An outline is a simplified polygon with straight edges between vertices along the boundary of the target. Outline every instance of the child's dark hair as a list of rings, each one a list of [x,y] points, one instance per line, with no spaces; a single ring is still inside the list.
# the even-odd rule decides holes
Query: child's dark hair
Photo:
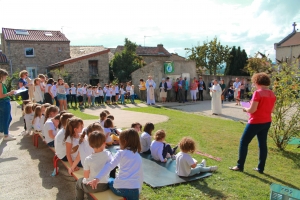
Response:
[[[166,137],[166,134],[164,130],[159,130],[157,131],[156,132],[154,138],[156,141],[162,140],[162,139]]]
[[[134,153],[139,152],[141,151],[141,147],[140,140],[139,136],[136,130],[132,128],[130,129],[128,129],[121,132],[119,136],[120,143],[123,149],[127,149],[134,152]]]
[[[104,112],[108,115],[110,115],[110,112],[107,110],[103,110],[103,112]]]
[[[57,106],[53,105],[49,106],[47,109],[46,107],[45,115],[45,119],[44,123],[48,120],[50,113],[54,112],[58,112],[58,110],[59,110]]]
[[[182,149],[180,150],[186,153],[192,153],[196,150],[195,143],[193,139],[189,137],[186,137],[182,138],[179,144],[179,148]]]
[[[89,144],[92,148],[99,148],[105,143],[106,139],[105,135],[102,133],[104,132],[94,131],[93,132],[89,134],[89,140],[88,138]]]
[[[61,115],[60,118],[60,124],[62,127],[66,127],[67,123],[67,121],[70,117],[71,118],[75,116],[71,113],[65,113]]]
[[[108,119],[114,120],[114,116],[110,114],[110,115],[107,116],[107,120]]]
[[[41,104],[37,103],[33,103],[32,108],[33,111],[35,111],[35,109],[37,106],[41,106]]]
[[[88,135],[89,138],[89,134],[94,131],[98,131],[99,132],[104,133],[100,123],[99,122],[95,122],[95,123],[89,125],[83,132],[80,137],[79,144],[81,144],[83,142],[85,135]]]
[[[142,125],[138,122],[135,122],[131,124],[131,128],[135,128],[136,126],[140,126],[140,129],[142,129]]]
[[[65,111],[60,111],[59,116],[60,114],[60,118],[64,113],[68,113]],[[61,120],[58,125],[59,130],[60,129],[62,125],[61,124]]]
[[[58,114],[52,119],[56,120],[60,120],[60,116],[61,118],[60,114]]]
[[[32,108],[33,104],[27,104],[25,107],[24,112],[25,114],[29,114],[32,113],[33,109]]]
[[[104,128],[110,128],[114,126],[113,121],[110,119],[106,119],[104,123]]]
[[[74,137],[75,133],[74,134],[74,129],[80,127],[78,126],[83,124],[83,120],[79,118],[75,117],[73,117],[68,119],[67,118],[67,123],[66,128],[64,141],[66,141],[66,140],[70,135],[71,139]]]
[[[107,117],[107,113],[102,111],[100,114],[100,120],[102,121]]]
[[[54,82],[55,81],[51,78],[49,78],[47,82],[47,84],[51,84],[51,86]]]
[[[150,122],[149,122],[145,124],[143,131],[149,134],[150,135],[151,135],[153,130],[154,130],[154,124]]]

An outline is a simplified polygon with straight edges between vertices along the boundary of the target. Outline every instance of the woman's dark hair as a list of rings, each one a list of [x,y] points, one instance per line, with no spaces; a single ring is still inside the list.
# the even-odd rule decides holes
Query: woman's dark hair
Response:
[[[141,151],[141,147],[140,140],[139,136],[136,130],[131,128],[132,129],[128,129],[121,132],[119,136],[119,141],[123,149],[127,149],[134,152],[134,153],[139,152]]]
[[[106,139],[105,135],[102,133],[104,132],[94,131],[89,134],[89,138],[88,141],[89,141],[89,145],[93,148],[98,148],[100,147],[105,143]]]
[[[154,130],[154,124],[149,122],[145,124],[143,131],[149,134],[150,135],[151,135],[153,130]]]
[[[255,73],[252,77],[251,79],[252,83],[255,83],[259,85],[265,86],[269,86],[271,82],[269,77],[266,73],[262,72],[260,73]]]
[[[110,119],[106,119],[104,123],[104,128],[110,128],[114,126],[113,123],[114,122]]]
[[[49,84],[53,85],[54,81],[52,78],[49,78],[47,82],[47,84]]]
[[[93,131],[97,131],[103,133],[104,133],[100,123],[99,122],[95,122],[95,123],[89,125],[83,132],[80,137],[79,144],[81,144],[83,142],[85,135],[88,135],[89,138],[89,134],[93,132]]]

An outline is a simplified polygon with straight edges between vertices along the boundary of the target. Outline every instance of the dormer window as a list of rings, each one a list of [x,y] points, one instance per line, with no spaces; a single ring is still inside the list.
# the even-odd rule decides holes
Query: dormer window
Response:
[[[45,35],[48,36],[53,36],[51,32],[45,32]]]
[[[28,31],[26,30],[15,30],[15,34],[20,35],[29,35]]]

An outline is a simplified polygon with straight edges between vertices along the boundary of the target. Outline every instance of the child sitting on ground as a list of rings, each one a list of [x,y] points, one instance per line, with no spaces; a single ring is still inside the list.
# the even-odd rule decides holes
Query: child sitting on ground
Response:
[[[43,129],[43,135],[45,139],[45,141],[49,147],[54,147],[54,139],[57,133],[57,128],[59,123],[60,117],[60,115],[58,114],[53,118],[49,118],[45,123]]]
[[[192,139],[188,137],[183,137],[179,144],[180,151],[182,152],[177,153],[176,156],[176,171],[175,171],[178,176],[182,176],[186,177],[201,173],[202,172],[210,172],[215,171],[217,170],[217,166],[206,167],[206,162],[204,158],[201,163],[197,165],[197,161],[190,156],[189,153],[193,153],[195,150],[195,143]]]
[[[90,133],[89,140],[88,139],[89,145],[93,148],[94,152],[94,153],[86,157],[83,165],[84,173],[84,178],[81,178],[77,180],[76,185],[76,199],[84,199],[84,193],[91,193],[102,192],[108,189],[108,184],[107,186],[108,178],[109,178],[107,174],[101,177],[98,181],[95,187],[96,188],[94,188],[86,183],[92,181],[99,171],[101,171],[105,164],[111,162],[113,158],[110,152],[106,150],[105,149],[105,137],[103,133],[98,131],[93,131],[95,132]]]
[[[106,119],[104,123],[104,133],[106,137],[106,144],[108,145],[119,144],[119,134],[120,134],[118,130],[115,129],[113,122],[114,121],[110,119]]]
[[[154,129],[154,124],[152,123],[146,123],[144,127],[144,128],[143,132],[144,131],[141,135],[140,137],[141,147],[141,153],[150,154],[151,154],[150,148],[151,142],[151,134]]]
[[[151,154],[153,159],[157,161],[166,162],[167,162],[167,158],[169,158],[176,159],[176,157],[174,155],[178,146],[177,146],[172,149],[170,145],[165,143],[165,140],[166,134],[164,130],[158,130],[155,134],[154,138],[155,140],[151,142],[150,148]]]
[[[139,199],[139,194],[141,191],[143,183],[143,179],[142,160],[139,154],[141,147],[138,133],[133,129],[128,129],[121,132],[120,135],[120,148],[114,156],[113,160],[111,162],[107,162],[98,174],[93,181],[89,182],[93,189],[98,187],[96,186],[102,178],[107,176],[108,173],[118,165],[120,166],[119,173],[116,178],[109,178],[108,185],[113,193],[126,199],[130,199],[135,200]]]
[[[34,117],[34,113],[32,109],[33,104],[28,104],[25,106],[24,113],[25,113],[24,117],[26,126],[26,130],[23,134],[23,136],[30,134],[32,130],[33,126],[32,122]]]

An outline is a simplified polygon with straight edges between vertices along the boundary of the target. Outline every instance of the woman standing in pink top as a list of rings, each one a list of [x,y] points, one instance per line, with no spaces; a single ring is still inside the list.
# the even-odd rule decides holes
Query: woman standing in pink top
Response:
[[[270,127],[271,123],[271,114],[273,111],[276,99],[275,95],[269,88],[270,83],[270,79],[266,73],[257,73],[252,76],[252,82],[255,86],[256,90],[253,95],[250,108],[243,108],[244,112],[250,113],[250,116],[240,141],[239,152],[239,158],[237,162],[237,166],[229,168],[234,171],[244,171],[244,164],[246,160],[248,150],[248,146],[252,139],[257,136],[259,148],[259,162],[257,168],[254,168],[254,170],[260,172],[258,173],[263,173],[267,157],[267,141],[268,131]]]

